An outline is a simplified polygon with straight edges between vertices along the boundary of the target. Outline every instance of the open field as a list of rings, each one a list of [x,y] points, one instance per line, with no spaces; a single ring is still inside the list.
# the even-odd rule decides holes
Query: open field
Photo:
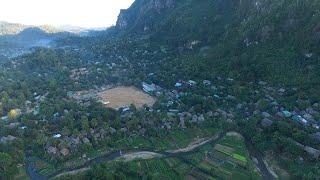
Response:
[[[134,87],[117,87],[112,89],[111,89],[101,92],[98,93],[98,97],[102,100],[107,107],[117,109],[124,107],[131,106],[129,105],[133,104],[138,108],[140,108],[144,106],[142,105],[152,106],[155,102],[155,98],[141,91]]]

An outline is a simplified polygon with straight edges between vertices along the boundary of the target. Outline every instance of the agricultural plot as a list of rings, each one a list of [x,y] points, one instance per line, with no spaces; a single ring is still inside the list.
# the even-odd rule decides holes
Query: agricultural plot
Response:
[[[185,163],[177,158],[164,158],[160,159],[144,160],[139,160],[132,162],[129,163],[130,170],[129,171],[137,172],[139,174],[143,176],[147,176],[149,180],[150,179],[157,179],[161,180],[166,179],[185,179],[185,178],[189,172],[191,172],[193,167],[186,163]]]
[[[151,160],[138,160],[126,163],[127,164],[121,164],[118,162],[107,164],[107,165],[104,169],[109,172],[113,174],[115,174],[119,173],[117,169],[121,169],[121,173],[126,173],[123,175],[125,175],[131,179],[153,179],[157,180],[170,179],[183,179],[183,175],[182,177],[179,173],[177,173],[175,169],[169,165],[167,159],[153,159]],[[125,171],[124,172],[123,167],[125,167]]]
[[[112,150],[124,150],[145,149],[165,151],[173,149],[185,148],[190,144],[197,140],[206,139],[210,138],[216,135],[219,131],[214,128],[193,128],[195,129],[179,130],[173,130],[168,134],[164,134],[163,137],[146,137],[135,135],[128,137],[124,138],[120,138],[116,140],[109,142],[109,146],[114,148]],[[171,159],[167,162],[166,158],[166,167],[175,169],[174,173],[181,175],[185,175],[187,174],[192,170],[188,164],[184,164]],[[60,164],[58,168],[65,168],[76,167],[81,164],[84,164],[84,159],[72,159]],[[98,149],[100,150],[88,151],[85,156],[92,158],[100,156],[108,153],[108,149]],[[37,167],[37,168],[41,174],[46,175],[50,174],[58,169],[51,167],[45,167],[48,166],[44,163],[43,165]],[[203,154],[199,154],[197,155],[204,156]],[[194,159],[199,159],[198,157]]]
[[[245,143],[243,139],[244,138],[242,138],[238,136],[227,135],[217,144],[214,146],[214,150],[228,157],[229,160],[243,167],[246,167],[248,162],[249,156],[247,152]]]
[[[177,149],[186,147],[192,143],[193,142],[198,140],[202,138],[210,138],[216,135],[216,134],[220,131],[214,128],[193,128],[195,129],[179,130],[173,131],[163,138],[152,141],[154,142],[158,142],[154,144],[155,146],[165,150],[172,149]]]
[[[18,171],[17,175],[13,178],[16,180],[22,180],[29,179],[29,177],[26,172],[26,167],[24,166],[20,166],[22,167],[18,167]]]
[[[165,134],[161,137],[151,137],[133,136],[113,142],[113,147],[121,149],[121,148],[125,147],[129,149],[144,149],[165,150],[163,151],[174,149],[184,148],[186,147],[195,141],[199,140],[200,139],[205,139],[210,138],[214,136],[219,132],[217,129],[213,128],[203,128],[201,129],[197,128],[193,128],[195,129],[179,130],[174,130],[167,134]]]
[[[226,136],[220,140],[217,144],[213,145],[207,145],[203,147],[196,153],[185,156],[186,162],[193,164],[194,168],[188,175],[196,179],[207,178],[206,176],[213,177],[220,179],[261,179],[258,173],[254,171],[254,167],[253,163],[250,159],[243,139],[235,136]]]
[[[254,171],[254,167],[248,155],[243,139],[236,138],[232,136],[225,136],[216,144],[210,144],[210,143],[200,147],[196,150],[186,154],[179,154],[173,157],[159,157],[152,159],[137,159],[132,161],[124,162],[118,161],[105,164],[103,170],[115,174],[119,173],[119,170],[131,179],[207,179],[237,179],[241,180],[254,179],[261,179],[258,173]],[[146,143],[138,137],[131,142],[138,143]],[[188,137],[188,135],[182,135],[179,133],[172,133],[179,138],[184,136]],[[236,161],[245,161],[247,166],[242,166]],[[192,131],[188,132],[192,134]],[[218,146],[219,152],[217,149]]]
[[[34,167],[38,170],[39,174],[44,175],[48,175],[56,170],[55,169],[52,165],[51,165],[47,163],[46,162],[39,159],[35,160],[32,163]]]

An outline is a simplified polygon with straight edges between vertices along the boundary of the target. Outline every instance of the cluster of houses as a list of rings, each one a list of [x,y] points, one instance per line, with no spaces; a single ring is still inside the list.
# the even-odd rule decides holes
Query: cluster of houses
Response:
[[[311,126],[316,129],[320,129],[320,122],[318,122],[312,119],[313,118],[309,115],[308,114],[304,116],[304,117],[296,113],[293,113],[289,111],[285,110],[286,111],[282,111],[282,115],[287,118],[289,118],[293,121],[298,122],[306,126]]]
[[[174,86],[176,87],[174,88],[180,88],[185,86],[192,87],[197,86],[198,84],[196,81],[192,80],[185,81],[179,80],[181,81],[176,82]],[[207,80],[203,80],[203,85],[208,86],[210,86],[212,84],[211,81]]]
[[[71,70],[70,79],[75,80],[79,80],[80,77],[86,75],[90,74],[89,73],[89,70],[86,68],[79,68]]]
[[[38,95],[36,92],[32,95],[34,95],[33,104],[31,101],[27,100],[23,109],[13,109],[9,111],[7,115],[1,117],[1,120],[10,123],[5,127],[8,127],[10,129],[18,128],[24,130],[28,127],[19,122],[16,122],[16,118],[17,118],[21,115],[25,114],[29,114],[38,115],[40,110],[40,103],[43,102],[46,97],[49,93],[47,93],[43,95]]]
[[[111,135],[117,132],[114,128],[110,127],[109,129],[105,129],[100,127],[95,128],[97,129],[91,129],[87,132],[81,132],[79,135],[75,136],[69,136],[63,135],[59,133],[53,134],[52,137],[57,142],[53,143],[49,142],[47,143],[45,148],[47,153],[54,156],[67,156],[77,151],[79,146],[86,144],[90,144],[94,142],[93,141],[97,142],[104,141]],[[82,158],[86,158],[86,155],[83,155]]]
[[[157,91],[157,87],[154,83],[150,84],[145,83],[147,82],[143,82],[142,85],[143,89],[145,92],[150,94],[156,92]]]
[[[319,130],[320,124],[313,116],[318,117],[320,113],[315,110],[315,108],[310,107],[305,110],[300,112],[296,111],[288,111],[278,103],[276,99],[272,97],[270,93],[271,91],[275,93],[274,96],[282,96],[286,93],[286,89],[283,88],[277,89],[267,86],[267,83],[261,81],[258,83],[262,88],[253,92],[253,94],[257,94],[259,98],[259,96],[265,97],[267,101],[277,113],[275,113],[276,116],[270,115],[273,114],[262,110],[257,110],[257,104],[250,102],[239,103],[234,110],[226,111],[221,109],[215,111],[211,113],[211,116],[220,116],[231,122],[235,116],[236,112],[235,111],[240,109],[244,110],[243,114],[250,116],[260,114],[262,118],[261,123],[262,127],[268,127],[273,124],[275,119],[281,119],[286,118],[299,123],[303,126],[313,127],[315,130]],[[195,87],[199,84],[192,80],[187,81],[180,81],[176,82],[174,86],[174,90],[166,90],[162,89],[162,93],[171,99],[166,103],[162,103],[163,106],[167,107],[167,116],[172,117],[177,117],[179,120],[179,127],[184,128],[186,127],[186,122],[200,122],[208,116],[208,114],[202,115],[191,114],[190,112],[182,112],[178,109],[173,109],[171,108],[173,104],[179,104],[179,98],[186,94],[182,91],[186,88]],[[225,97],[220,95],[219,90],[226,89],[218,86],[217,87],[214,92],[212,97],[216,100],[223,100],[223,102],[237,102],[237,97],[229,95]],[[145,92],[150,93],[157,91],[157,87],[155,84],[151,84],[143,83],[143,88]],[[304,150],[313,156],[318,158],[320,156],[317,155],[318,151],[314,148],[306,146],[305,145]],[[211,87],[212,83],[208,80],[203,80],[203,85]],[[165,122],[163,127],[171,128],[172,124],[169,122]],[[234,79],[230,78],[225,79],[225,81],[230,83],[234,82]],[[255,112],[249,112],[250,106],[253,106]],[[313,136],[320,138],[320,136],[316,132]],[[294,88],[292,89],[295,91],[298,89]],[[314,104],[315,107],[320,105]],[[221,77],[220,79],[222,82],[223,80]],[[200,88],[204,86],[199,86]]]

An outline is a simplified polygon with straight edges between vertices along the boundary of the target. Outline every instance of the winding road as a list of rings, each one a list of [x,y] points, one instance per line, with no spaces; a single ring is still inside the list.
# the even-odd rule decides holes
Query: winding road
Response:
[[[203,146],[207,144],[215,144],[224,137],[226,133],[222,132],[217,135],[207,140],[189,146],[178,150],[164,151],[156,151],[149,149],[142,149],[131,151],[129,151],[124,154],[120,151],[114,152],[100,156],[88,161],[80,166],[59,170],[47,176],[40,175],[36,170],[30,162],[27,166],[27,172],[29,176],[32,180],[45,180],[61,176],[67,174],[73,174],[81,171],[86,170],[95,165],[99,164],[113,161],[122,158],[124,158],[130,161],[136,157],[142,157],[146,156],[146,158],[161,157],[175,157],[183,155],[191,154]],[[255,157],[258,161],[257,167],[258,167],[262,175],[263,179],[267,180],[271,180],[275,179],[271,172],[270,173],[268,169],[265,163],[264,163],[262,154],[257,151],[249,141],[245,143],[247,144],[250,155]],[[29,162],[29,158],[27,158]]]

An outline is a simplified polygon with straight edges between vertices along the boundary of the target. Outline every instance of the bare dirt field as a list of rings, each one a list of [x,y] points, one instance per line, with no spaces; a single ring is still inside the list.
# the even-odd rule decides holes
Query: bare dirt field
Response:
[[[181,153],[181,152],[183,153],[192,151],[198,147],[203,145],[213,140],[218,138],[218,136],[214,136],[214,137],[207,139],[205,138],[197,139],[189,144],[187,147],[174,150],[169,150],[165,152],[174,153]]]
[[[136,159],[152,159],[158,157],[163,157],[163,155],[157,153],[145,151],[143,151],[139,152],[129,153],[124,155],[117,159],[119,160],[123,160],[127,162],[130,161],[132,161]]]
[[[107,107],[117,109],[128,106],[132,104],[133,104],[138,108],[140,108],[144,106],[142,105],[152,106],[155,102],[155,98],[141,91],[134,87],[117,87],[112,89],[111,89],[98,93],[98,97],[104,102]]]

